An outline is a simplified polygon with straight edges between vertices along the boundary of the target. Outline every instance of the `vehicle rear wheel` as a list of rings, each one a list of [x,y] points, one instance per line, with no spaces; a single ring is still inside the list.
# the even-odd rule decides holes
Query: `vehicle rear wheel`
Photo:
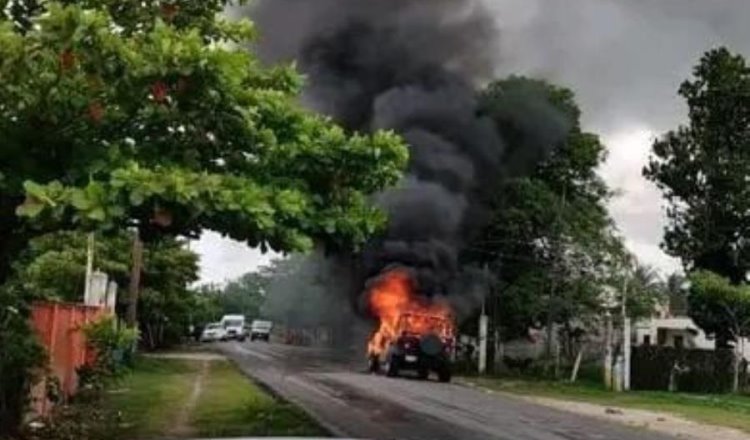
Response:
[[[451,381],[451,373],[450,368],[446,365],[444,365],[438,368],[438,378],[440,382],[446,383]]]
[[[379,373],[380,369],[380,363],[378,357],[379,356],[374,355],[370,356],[369,360],[368,367],[369,372],[374,373]]]
[[[399,373],[399,362],[397,357],[393,356],[389,358],[386,368],[386,375],[389,377],[397,377]]]

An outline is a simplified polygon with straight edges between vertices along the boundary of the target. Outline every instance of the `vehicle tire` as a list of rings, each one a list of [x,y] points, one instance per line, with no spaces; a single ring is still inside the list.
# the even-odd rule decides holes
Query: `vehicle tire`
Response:
[[[425,367],[419,367],[417,372],[419,380],[427,380],[429,377],[429,369]]]
[[[438,372],[438,378],[440,382],[447,383],[451,381],[451,371],[448,365],[443,365],[438,368],[437,374]]]
[[[399,367],[400,367],[398,358],[395,356],[391,356],[388,361],[386,367],[386,375],[389,377],[397,377],[399,374]]]
[[[255,341],[256,337],[255,335],[251,335],[250,337],[250,341],[252,342]]]
[[[368,364],[368,369],[370,373],[374,373],[376,374],[380,372],[380,362],[378,356],[375,355],[370,357]]]

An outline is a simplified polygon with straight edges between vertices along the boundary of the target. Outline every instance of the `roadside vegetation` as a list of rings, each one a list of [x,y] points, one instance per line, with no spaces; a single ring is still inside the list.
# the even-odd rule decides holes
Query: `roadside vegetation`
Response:
[[[226,361],[212,361],[196,407],[191,416],[191,424],[199,436],[208,438],[254,436],[277,436],[286,437],[325,436],[325,432],[297,407],[269,395],[242,375],[234,365]]]
[[[194,362],[178,360],[167,360],[142,358],[138,360],[133,370],[107,393],[103,400],[103,405],[112,415],[116,415],[119,421],[117,429],[110,433],[115,438],[134,439],[159,437],[168,431],[178,416],[183,404],[189,400],[192,388],[197,376],[200,372],[200,365]]]
[[[47,426],[29,435],[32,440],[84,440],[186,438],[320,436],[327,433],[299,409],[268,394],[240,373],[236,367],[227,360],[201,359],[198,354],[196,359],[138,358],[130,371],[115,382],[104,392],[95,397],[88,395],[69,405],[58,408],[57,417]]]
[[[311,419],[298,409],[269,395],[240,373],[234,365],[224,360],[183,360],[150,358],[139,360],[135,369],[105,398],[105,403],[113,413],[119,414],[121,425],[119,432],[113,433],[116,438],[139,439],[174,437],[181,438],[194,437],[207,438],[261,436],[305,436],[326,434]]]
[[[246,4],[244,0],[202,0],[153,2],[96,0],[82,1],[25,0],[0,3],[0,136],[0,326],[0,437],[16,437],[22,427],[35,372],[44,366],[44,357],[28,324],[33,300],[83,300],[80,254],[70,251],[85,233],[94,232],[105,241],[106,252],[97,252],[96,268],[112,269],[114,277],[130,273],[130,248],[122,249],[116,242],[133,243],[132,250],[144,247],[146,260],[170,246],[181,263],[147,261],[141,286],[135,277],[121,280],[140,296],[138,323],[130,312],[128,326],[140,326],[142,341],[152,348],[165,344],[184,331],[186,312],[176,320],[168,314],[202,300],[185,292],[196,260],[182,252],[180,238],[197,238],[206,228],[268,251],[303,252],[320,245],[332,250],[358,249],[387,223],[385,214],[370,202],[369,195],[398,182],[409,155],[401,138],[385,130],[366,135],[349,133],[330,120],[305,110],[298,103],[303,80],[291,65],[264,68],[250,48],[256,32],[248,20],[226,20],[221,13],[228,6]],[[41,236],[51,237],[52,246],[27,261],[24,256]],[[61,231],[78,231],[69,237],[54,235]]]

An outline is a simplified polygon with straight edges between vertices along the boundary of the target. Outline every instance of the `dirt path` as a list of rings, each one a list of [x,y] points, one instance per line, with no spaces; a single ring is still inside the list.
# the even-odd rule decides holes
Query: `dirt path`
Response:
[[[167,438],[184,438],[192,436],[194,432],[193,428],[190,423],[190,417],[198,402],[198,400],[202,392],[205,379],[207,377],[212,359],[202,359],[201,369],[194,381],[192,391],[189,397],[185,403],[180,409],[175,417],[167,434]]]

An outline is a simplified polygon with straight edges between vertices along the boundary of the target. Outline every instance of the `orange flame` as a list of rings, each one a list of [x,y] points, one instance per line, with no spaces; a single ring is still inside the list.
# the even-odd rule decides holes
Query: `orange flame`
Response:
[[[379,355],[385,351],[389,343],[397,338],[400,331],[406,331],[417,334],[425,334],[431,332],[435,332],[444,337],[452,337],[455,330],[453,324],[452,311],[445,302],[433,301],[417,296],[413,290],[412,280],[408,272],[402,269],[396,269],[388,272],[379,278],[369,290],[368,297],[370,311],[379,319],[379,325],[377,330],[371,337],[368,343],[368,356]],[[401,320],[404,315],[408,315],[406,320]]]

